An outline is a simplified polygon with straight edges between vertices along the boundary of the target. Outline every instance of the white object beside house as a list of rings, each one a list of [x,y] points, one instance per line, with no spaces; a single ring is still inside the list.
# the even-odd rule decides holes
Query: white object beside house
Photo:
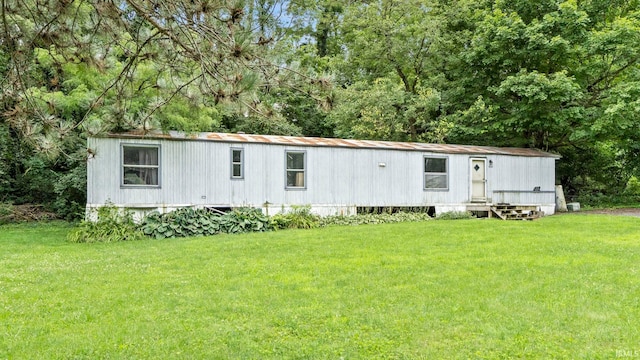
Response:
[[[108,203],[118,207],[131,209],[139,216],[154,210],[164,213],[182,207],[207,207],[218,208],[255,207],[270,215],[286,210],[295,205],[309,205],[313,212],[321,215],[354,214],[361,208],[376,207],[432,207],[437,214],[452,211],[488,211],[491,206],[501,204],[536,206],[537,210],[551,215],[555,210],[555,162],[560,156],[533,149],[321,138],[217,133],[131,132],[89,138],[87,214]]]

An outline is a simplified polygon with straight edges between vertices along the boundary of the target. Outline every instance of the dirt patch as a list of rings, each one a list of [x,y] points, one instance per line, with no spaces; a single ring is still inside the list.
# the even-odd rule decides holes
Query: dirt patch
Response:
[[[38,221],[51,220],[56,219],[56,215],[53,213],[46,210],[40,205],[34,205],[30,204],[22,205],[13,205],[0,203],[0,224],[9,223]]]
[[[617,208],[615,209],[608,209],[586,210],[582,210],[578,213],[593,214],[600,214],[620,216],[627,216],[640,217],[640,208]]]

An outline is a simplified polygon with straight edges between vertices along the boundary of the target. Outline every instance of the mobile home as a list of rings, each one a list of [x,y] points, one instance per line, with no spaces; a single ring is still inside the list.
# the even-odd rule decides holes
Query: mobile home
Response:
[[[378,208],[431,208],[437,213],[453,211],[477,211],[495,215],[499,206],[512,206],[548,214],[555,213],[555,162],[560,156],[533,149],[321,138],[217,133],[188,134],[177,132],[130,132],[89,138],[87,213],[108,203],[131,210],[140,215],[153,210],[165,212],[184,207],[205,207],[223,209],[239,207],[256,207],[271,215],[298,205],[310,206],[313,212],[321,215],[354,214],[363,209]]]

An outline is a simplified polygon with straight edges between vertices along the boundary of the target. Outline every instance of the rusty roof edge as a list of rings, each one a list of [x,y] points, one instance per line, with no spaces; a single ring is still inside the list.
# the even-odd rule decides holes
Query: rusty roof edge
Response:
[[[509,156],[544,157],[561,158],[560,155],[533,148],[499,147],[474,145],[440,144],[412,142],[403,142],[330,138],[271,135],[246,134],[240,133],[214,133],[210,132],[198,133],[190,133],[175,131],[131,131],[120,133],[111,133],[91,137],[98,138],[154,139],[181,141],[179,140],[220,142],[233,143],[257,143],[290,146],[325,147],[368,149],[386,150],[417,151],[448,154],[504,155]]]

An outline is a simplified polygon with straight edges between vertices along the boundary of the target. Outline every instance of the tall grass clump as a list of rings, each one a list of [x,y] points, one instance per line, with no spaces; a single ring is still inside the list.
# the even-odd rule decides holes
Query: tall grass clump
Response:
[[[13,210],[13,204],[9,203],[0,202],[0,225],[10,223],[12,218]]]
[[[467,211],[452,211],[448,212],[445,212],[440,214],[435,218],[438,220],[462,220],[471,219],[475,218],[473,214]]]
[[[116,242],[121,241],[139,240],[145,237],[133,220],[132,212],[125,210],[121,210],[111,204],[106,206],[100,207],[97,211],[97,219],[95,222],[86,220],[81,222],[68,236],[69,241],[76,243]]]
[[[315,214],[311,213],[311,206],[292,206],[291,210],[285,213],[277,214],[271,217],[271,224],[274,229],[307,229],[319,227],[321,223],[321,217]]]

